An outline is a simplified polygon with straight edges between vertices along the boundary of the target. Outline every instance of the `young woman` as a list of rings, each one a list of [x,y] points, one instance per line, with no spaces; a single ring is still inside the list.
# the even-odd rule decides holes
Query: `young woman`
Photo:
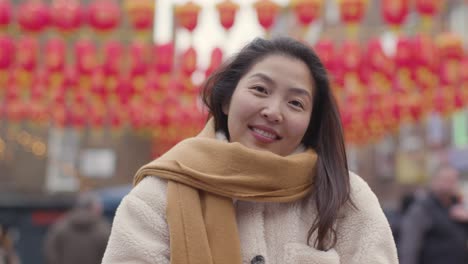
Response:
[[[273,40],[255,39],[209,78],[205,85],[203,97],[212,117],[198,136],[182,141],[162,156],[139,170],[135,178],[135,188],[123,200],[118,209],[103,263],[169,263],[173,264],[192,263],[237,263],[306,263],[327,264],[398,263],[393,238],[387,221],[374,194],[360,177],[348,171],[342,127],[338,109],[330,88],[326,71],[316,54],[305,45],[290,38],[278,38]]]

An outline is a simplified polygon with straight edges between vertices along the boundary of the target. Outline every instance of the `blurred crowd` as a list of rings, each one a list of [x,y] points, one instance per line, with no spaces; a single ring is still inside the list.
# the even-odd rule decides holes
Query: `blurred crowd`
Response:
[[[426,188],[419,188],[403,197],[398,212],[386,212],[397,246],[401,264],[464,264],[468,263],[468,205],[460,190],[460,173],[450,165],[442,165],[434,171],[429,184]],[[44,236],[42,253],[47,264],[55,264],[64,263],[71,264],[76,263],[99,264],[102,258],[110,232],[110,220],[103,216],[103,205],[99,197],[90,193],[84,193],[79,195],[73,208],[48,228],[47,234]],[[0,264],[19,264],[20,260],[14,246],[14,232],[4,226],[0,228]]]

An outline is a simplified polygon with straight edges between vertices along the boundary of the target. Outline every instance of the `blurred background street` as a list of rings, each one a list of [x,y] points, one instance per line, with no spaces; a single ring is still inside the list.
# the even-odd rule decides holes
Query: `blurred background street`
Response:
[[[350,169],[363,177],[377,195],[394,231],[398,235],[402,213],[419,194],[424,192],[437,168],[448,165],[458,170],[457,195],[461,204],[468,204],[468,0],[214,0],[101,0],[89,1],[67,0],[0,0],[0,263],[10,255],[9,263],[44,264],[44,239],[51,226],[77,205],[81,194],[87,193],[101,201],[99,209],[110,223],[121,198],[130,191],[133,175],[139,167],[157,157],[181,140],[194,135],[203,127],[206,117],[199,98],[199,86],[224,60],[254,38],[286,35],[302,40],[315,50],[326,66],[340,107],[345,132]],[[79,206],[88,208],[92,203]]]

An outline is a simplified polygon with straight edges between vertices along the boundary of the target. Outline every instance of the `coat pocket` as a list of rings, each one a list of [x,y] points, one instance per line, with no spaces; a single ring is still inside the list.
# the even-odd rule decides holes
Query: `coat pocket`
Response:
[[[335,249],[331,249],[327,251],[321,251],[304,244],[298,243],[287,243],[284,248],[284,258],[283,263],[288,264],[339,264],[340,260],[339,256]]]

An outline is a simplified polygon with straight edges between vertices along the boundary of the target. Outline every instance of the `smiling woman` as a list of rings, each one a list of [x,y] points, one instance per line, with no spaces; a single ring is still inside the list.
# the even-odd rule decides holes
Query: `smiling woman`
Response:
[[[395,246],[388,223],[374,194],[360,177],[348,171],[342,127],[338,109],[330,88],[326,71],[315,53],[302,43],[289,38],[280,38],[272,40],[256,39],[228,61],[206,81],[203,92],[203,99],[212,116],[199,136],[182,141],[162,156],[140,169],[135,176],[134,189],[124,198],[117,211],[112,232],[103,263],[233,263],[314,263],[319,264],[398,263]]]

